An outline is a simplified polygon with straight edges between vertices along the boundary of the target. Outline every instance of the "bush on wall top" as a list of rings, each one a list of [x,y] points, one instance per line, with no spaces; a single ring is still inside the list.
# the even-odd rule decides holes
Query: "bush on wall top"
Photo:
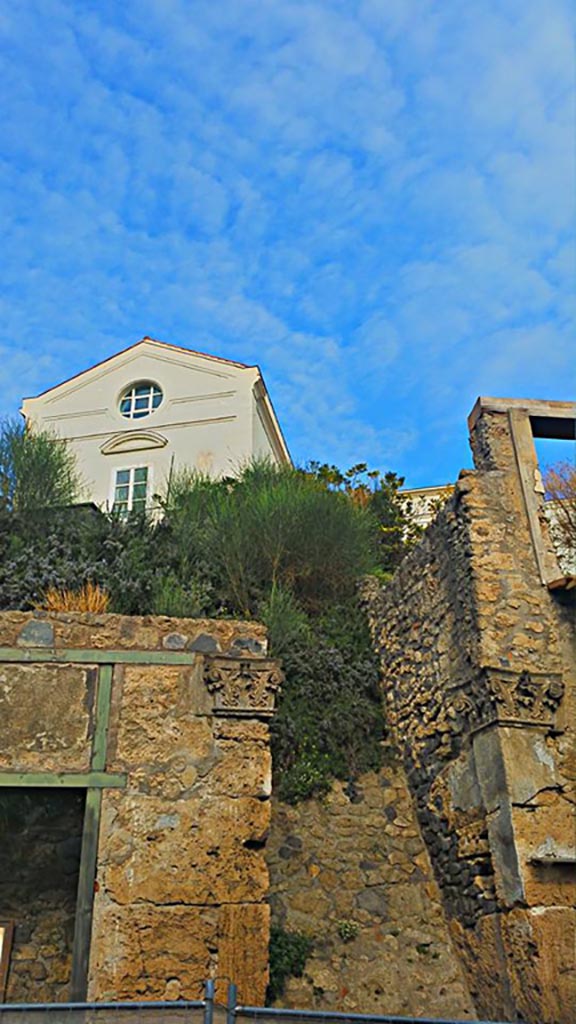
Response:
[[[260,461],[244,467],[236,478],[215,481],[189,471],[174,476],[163,502],[164,516],[158,521],[141,514],[122,519],[85,506],[57,507],[61,499],[79,494],[73,463],[52,454],[66,450],[50,436],[10,431],[4,437],[0,510],[0,608],[32,608],[42,604],[49,592],[86,590],[88,583],[109,594],[109,610],[125,614],[166,614],[178,616],[259,616],[269,626],[272,654],[282,659],[286,680],[273,728],[273,751],[278,790],[285,799],[293,801],[327,791],[333,776],[345,779],[378,764],[384,723],[379,699],[377,662],[356,596],[356,581],[369,570],[393,570],[410,535],[397,493],[401,478],[368,472],[362,464],[342,475],[332,467],[313,465],[304,471]],[[41,490],[34,490],[31,468],[44,459]],[[44,493],[51,499],[42,509]]]

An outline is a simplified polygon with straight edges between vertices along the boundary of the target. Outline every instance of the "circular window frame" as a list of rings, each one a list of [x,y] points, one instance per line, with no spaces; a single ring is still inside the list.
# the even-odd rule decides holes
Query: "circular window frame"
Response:
[[[156,413],[162,405],[165,399],[165,395],[164,390],[158,382],[153,380],[144,378],[135,380],[128,385],[122,388],[117,398],[116,405],[116,412],[123,422],[133,423],[137,424],[143,421],[147,421]],[[136,398],[148,397],[148,406],[138,416],[135,407]],[[132,401],[131,412],[126,412],[122,411],[122,403],[133,394]],[[148,396],[136,396],[135,391],[139,388],[148,388]],[[159,392],[160,396],[160,400],[155,407],[152,403],[154,396],[153,391]]]

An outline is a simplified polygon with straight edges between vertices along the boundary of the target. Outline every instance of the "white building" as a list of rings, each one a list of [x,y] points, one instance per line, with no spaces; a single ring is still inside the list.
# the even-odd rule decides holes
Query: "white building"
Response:
[[[414,523],[424,529],[432,522],[439,510],[453,492],[454,484],[445,485],[436,485],[418,488],[412,488],[400,490],[399,495],[406,503],[408,514]]]
[[[151,501],[153,495],[165,491],[171,473],[183,468],[196,469],[213,477],[232,475],[253,457],[268,457],[279,465],[292,462],[259,368],[212,356],[147,338],[37,396],[25,399],[21,411],[29,424],[56,433],[71,446],[87,491],[86,498],[103,508],[138,509]]]

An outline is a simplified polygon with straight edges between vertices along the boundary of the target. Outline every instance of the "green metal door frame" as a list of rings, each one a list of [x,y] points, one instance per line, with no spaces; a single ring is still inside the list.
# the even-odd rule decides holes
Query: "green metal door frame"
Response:
[[[126,788],[127,776],[123,773],[110,773],[106,772],[108,737],[114,669],[116,664],[167,665],[192,666],[198,655],[192,652],[84,649],[21,648],[0,648],[0,663],[27,664],[85,664],[98,666],[94,729],[89,772],[42,772],[0,771],[0,787],[19,787],[84,788],[86,794],[77,895],[73,945],[70,1000],[81,1003],[87,999],[88,975],[94,898],[103,790],[107,788]]]

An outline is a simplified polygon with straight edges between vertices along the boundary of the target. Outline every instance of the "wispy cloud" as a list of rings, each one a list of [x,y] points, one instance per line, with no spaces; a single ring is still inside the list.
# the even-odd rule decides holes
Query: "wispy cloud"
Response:
[[[478,392],[566,397],[570,389],[573,162],[571,143],[574,89],[568,0],[496,0],[479,5],[441,5],[428,0],[281,0],[265,5],[257,0],[141,0],[137,3],[5,0],[0,18],[0,71],[8,98],[0,112],[0,172],[3,232],[0,350],[5,411],[14,411],[21,395],[36,391],[147,334],[261,364],[295,457],[368,462],[404,471],[415,484],[448,479],[468,460],[464,419]]]

